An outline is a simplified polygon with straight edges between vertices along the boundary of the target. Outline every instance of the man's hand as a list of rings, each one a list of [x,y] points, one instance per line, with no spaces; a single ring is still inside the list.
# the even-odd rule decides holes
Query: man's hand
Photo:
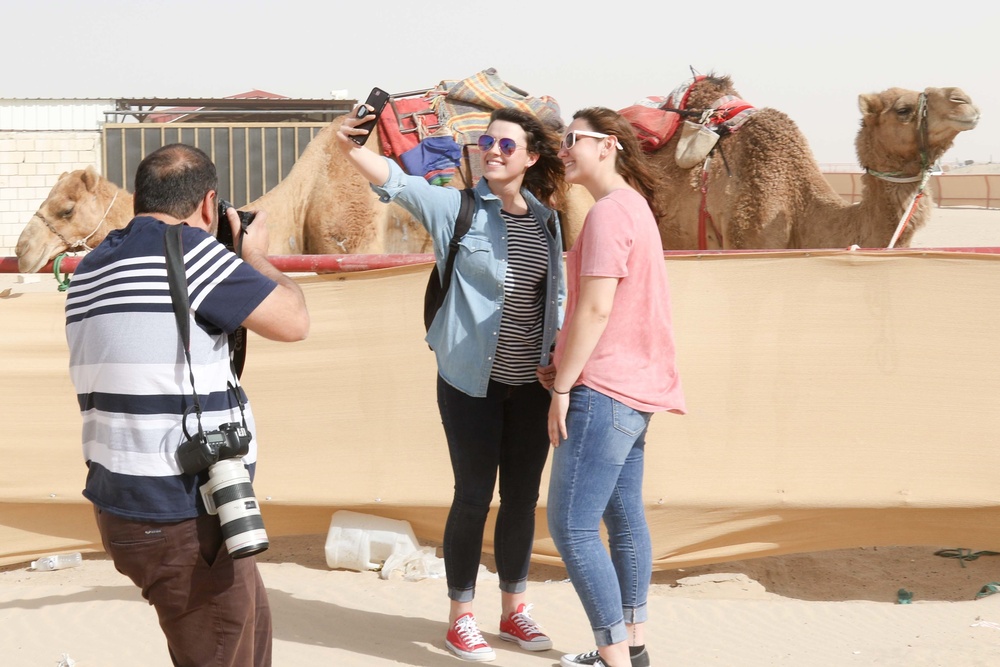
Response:
[[[240,249],[243,256],[254,253],[267,256],[269,245],[269,230],[267,226],[267,213],[263,210],[256,211],[253,219],[244,232],[236,209],[231,207],[226,210],[226,217],[232,231],[234,242]],[[243,233],[242,240],[239,238]]]

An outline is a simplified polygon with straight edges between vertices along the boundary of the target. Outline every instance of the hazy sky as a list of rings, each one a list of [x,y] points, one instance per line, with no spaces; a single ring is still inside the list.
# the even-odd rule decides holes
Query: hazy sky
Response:
[[[896,86],[913,89],[956,86],[969,93],[983,114],[978,129],[961,134],[943,160],[1000,161],[1000,79],[997,75],[1000,8],[987,3],[928,2],[842,1],[829,3],[767,2],[654,3],[650,2],[552,3],[545,0],[466,3],[441,3],[392,0],[377,2],[243,1],[35,0],[8,4],[3,11],[1,97],[222,97],[256,88],[293,97],[330,98],[332,91],[347,89],[349,97],[363,99],[374,84],[394,93],[432,87],[443,79],[460,79],[492,66],[504,80],[535,95],[552,95],[560,104],[565,119],[582,106],[624,107],[647,95],[666,95],[695,70],[730,75],[743,98],[755,106],[781,109],[799,125],[820,163],[853,163],[859,94]]]

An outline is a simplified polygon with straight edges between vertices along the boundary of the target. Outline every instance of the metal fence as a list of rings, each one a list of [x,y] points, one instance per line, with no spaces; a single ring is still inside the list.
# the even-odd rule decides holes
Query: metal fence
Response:
[[[237,206],[242,206],[257,199],[285,178],[308,144],[328,123],[254,123],[232,124],[209,123],[161,124],[152,125],[132,123],[109,124],[103,127],[104,177],[130,192],[134,192],[134,178],[139,162],[152,151],[172,143],[182,143],[196,147],[207,153],[216,165],[219,178],[219,195]]]

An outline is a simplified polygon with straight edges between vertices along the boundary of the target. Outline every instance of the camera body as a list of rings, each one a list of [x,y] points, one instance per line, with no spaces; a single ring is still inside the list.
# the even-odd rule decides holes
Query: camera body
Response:
[[[227,217],[226,212],[230,207],[236,208],[229,202],[220,198],[218,204],[218,224],[216,236],[217,240],[225,246],[228,250],[233,251],[235,246],[232,230]],[[241,211],[237,211],[240,220],[241,228],[245,231],[252,222],[255,216],[255,212]]]
[[[181,469],[188,474],[198,474],[220,460],[242,457],[249,452],[249,446],[252,436],[240,422],[221,423],[216,430],[197,433],[178,448],[177,457]]]

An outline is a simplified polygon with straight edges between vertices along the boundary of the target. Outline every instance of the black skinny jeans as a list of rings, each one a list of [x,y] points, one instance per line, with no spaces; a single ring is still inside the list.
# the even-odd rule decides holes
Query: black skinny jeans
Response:
[[[490,381],[485,399],[472,397],[452,387],[439,376],[437,383],[438,404],[448,444],[454,476],[454,495],[444,533],[443,547],[449,599],[466,603],[474,598],[476,580],[481,558],[484,529],[499,471],[500,487],[500,504],[495,526],[495,557],[501,591],[517,594],[525,590],[534,535],[535,515],[541,477],[549,450],[547,423],[550,396],[538,381],[516,387]]]

